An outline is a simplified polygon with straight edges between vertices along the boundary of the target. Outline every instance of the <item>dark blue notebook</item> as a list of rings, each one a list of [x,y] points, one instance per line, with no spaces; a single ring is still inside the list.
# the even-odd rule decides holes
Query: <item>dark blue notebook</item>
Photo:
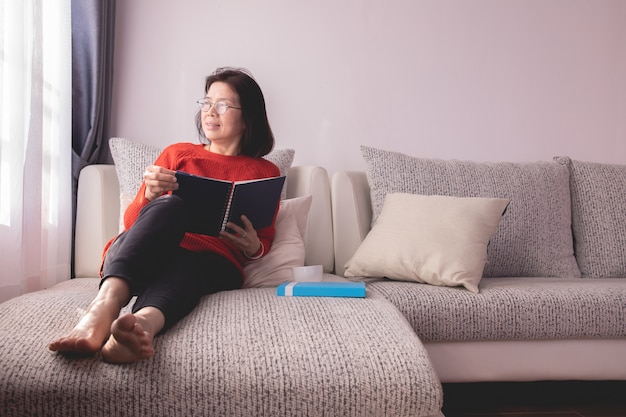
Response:
[[[220,231],[226,229],[226,224],[230,221],[243,227],[240,217],[244,213],[252,223],[255,230],[271,226],[278,205],[285,180],[285,176],[266,178],[255,180],[233,182],[194,175],[177,170],[176,177],[180,188],[172,193],[184,199],[187,206],[188,218],[188,232],[218,236]]]

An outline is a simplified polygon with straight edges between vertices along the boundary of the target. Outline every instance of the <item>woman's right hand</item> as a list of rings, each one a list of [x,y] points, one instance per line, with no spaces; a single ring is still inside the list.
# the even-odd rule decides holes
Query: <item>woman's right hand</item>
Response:
[[[152,165],[147,167],[143,175],[143,180],[146,186],[144,195],[147,200],[151,201],[165,193],[171,191],[178,189],[178,184],[175,175],[175,171],[167,169],[160,166]]]

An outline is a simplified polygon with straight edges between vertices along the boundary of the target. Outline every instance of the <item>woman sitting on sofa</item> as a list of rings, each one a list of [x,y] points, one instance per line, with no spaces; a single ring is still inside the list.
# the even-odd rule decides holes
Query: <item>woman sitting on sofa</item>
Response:
[[[242,69],[218,69],[205,80],[205,98],[198,101],[201,107],[196,118],[199,133],[208,139],[206,144],[179,143],[168,146],[152,165],[145,169],[142,186],[124,214],[125,231],[110,241],[104,249],[100,288],[98,294],[73,330],[49,344],[49,350],[69,354],[93,354],[100,351],[104,360],[113,363],[128,363],[150,358],[154,355],[153,337],[170,327],[190,312],[204,295],[242,287],[245,260],[259,258],[269,251],[274,235],[274,225],[257,231],[246,217],[242,216],[243,227],[228,222],[229,232],[221,231],[219,237],[187,233],[183,201],[171,192],[178,188],[174,171],[179,170],[198,175],[232,181],[280,176],[277,166],[261,157],[273,150],[274,138],[267,118],[264,97],[256,81]],[[120,316],[120,311],[135,294],[137,298],[131,313]]]

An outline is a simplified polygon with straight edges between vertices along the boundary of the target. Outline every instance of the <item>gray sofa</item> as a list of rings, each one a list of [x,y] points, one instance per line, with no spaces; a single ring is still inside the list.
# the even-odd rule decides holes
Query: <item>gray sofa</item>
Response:
[[[115,166],[93,165],[81,171],[79,186],[75,262],[76,278],[42,291],[26,294],[0,304],[0,413],[3,417],[26,416],[134,416],[441,416],[442,388],[421,342],[401,313],[381,295],[370,291],[366,299],[298,298],[276,296],[276,288],[248,288],[206,296],[193,312],[167,332],[155,339],[156,354],[152,359],[131,365],[110,365],[96,357],[70,358],[48,351],[46,347],[53,337],[72,328],[97,291],[99,266],[103,244],[119,230],[120,190]],[[343,279],[329,273],[334,266],[328,173],[320,167],[292,167],[288,172],[287,198],[313,195],[308,229],[305,235],[306,263],[324,266],[326,280]]]
[[[460,286],[432,285],[387,277],[348,277],[368,281],[366,299],[306,298],[277,298],[274,288],[249,288],[207,296],[189,316],[155,340],[156,357],[133,365],[108,365],[96,357],[69,358],[47,351],[46,344],[56,335],[72,327],[95,294],[102,245],[119,230],[120,199],[119,179],[114,166],[98,165],[85,168],[80,176],[75,261],[76,278],[42,291],[23,295],[0,305],[0,408],[3,416],[138,416],[210,415],[225,416],[442,416],[442,382],[566,380],[626,380],[626,240],[626,167],[587,163],[561,158],[555,161],[525,164],[427,160],[364,147],[367,171],[335,172],[330,182],[327,172],[321,167],[294,167],[289,170],[287,197],[314,196],[305,237],[306,265],[324,265],[324,280],[341,280],[382,211],[386,195],[396,193],[509,199],[510,203],[490,240],[484,272],[479,278],[477,294]]]

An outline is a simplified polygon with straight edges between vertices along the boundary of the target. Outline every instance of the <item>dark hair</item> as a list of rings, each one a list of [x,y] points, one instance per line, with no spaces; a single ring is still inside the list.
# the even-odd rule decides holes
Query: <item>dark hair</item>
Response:
[[[245,128],[240,145],[240,153],[251,157],[261,157],[267,154],[274,148],[274,137],[267,117],[264,96],[258,84],[247,70],[239,68],[224,67],[218,69],[212,74],[205,78],[205,94],[214,82],[223,82],[227,84],[238,94]],[[195,120],[200,138],[206,138],[202,128],[201,111],[197,112]]]

